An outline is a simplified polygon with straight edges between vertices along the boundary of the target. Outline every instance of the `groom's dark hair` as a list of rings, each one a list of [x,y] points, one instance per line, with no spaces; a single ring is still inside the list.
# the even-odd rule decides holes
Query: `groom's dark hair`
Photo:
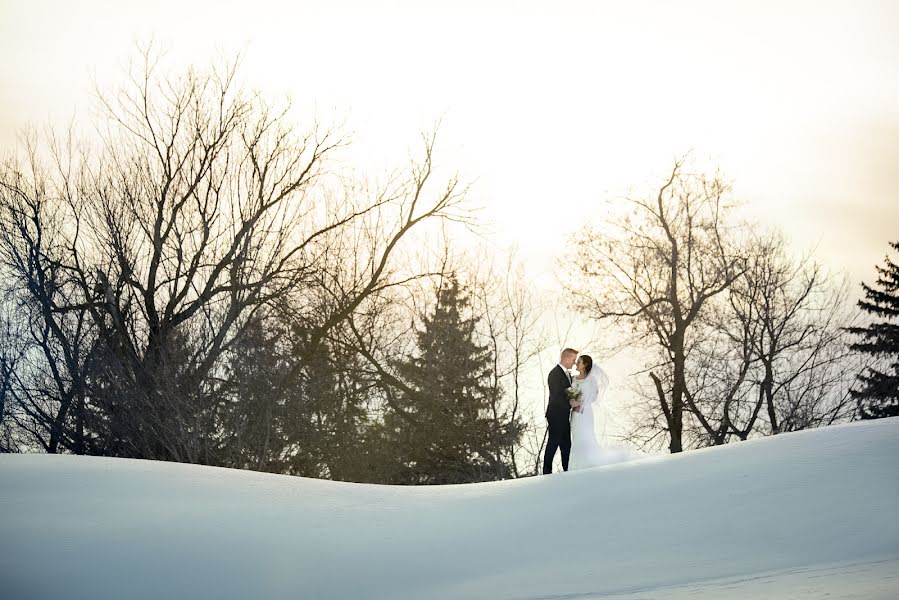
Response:
[[[579,358],[581,359],[584,365],[586,374],[589,374],[592,369],[592,365],[593,363],[592,358],[588,355],[581,355]]]

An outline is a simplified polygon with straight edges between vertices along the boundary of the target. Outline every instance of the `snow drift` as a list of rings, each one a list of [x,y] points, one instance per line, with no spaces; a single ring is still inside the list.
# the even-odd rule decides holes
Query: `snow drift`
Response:
[[[0,456],[0,596],[11,599],[266,598],[683,598],[820,597],[899,597],[899,521],[895,513],[899,496],[899,422],[898,418],[827,428],[575,472],[486,484],[417,488],[340,483],[217,468],[134,460],[42,455]]]

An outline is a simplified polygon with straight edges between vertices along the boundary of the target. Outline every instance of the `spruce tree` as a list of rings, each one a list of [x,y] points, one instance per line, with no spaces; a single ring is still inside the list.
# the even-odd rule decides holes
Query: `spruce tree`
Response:
[[[395,400],[398,409],[413,417],[414,425],[389,410],[384,422],[395,451],[396,470],[392,478],[394,483],[419,484],[447,484],[499,479],[508,475],[495,449],[511,443],[511,438],[522,435],[514,423],[505,423],[490,412],[491,399],[501,391],[492,386],[489,369],[491,355],[487,347],[476,342],[477,319],[470,314],[470,300],[455,278],[448,278],[438,291],[435,310],[423,319],[423,328],[417,332],[417,354],[395,362],[396,372],[406,385]]]
[[[862,338],[852,345],[852,349],[872,356],[878,362],[869,366],[857,377],[862,387],[851,392],[857,400],[861,418],[866,419],[899,416],[899,324],[894,322],[899,316],[899,266],[886,256],[886,267],[876,266],[879,276],[874,286],[862,284],[866,299],[859,301],[859,308],[874,316],[874,321],[868,327],[853,327],[848,330]],[[899,242],[891,242],[890,246],[899,252]]]

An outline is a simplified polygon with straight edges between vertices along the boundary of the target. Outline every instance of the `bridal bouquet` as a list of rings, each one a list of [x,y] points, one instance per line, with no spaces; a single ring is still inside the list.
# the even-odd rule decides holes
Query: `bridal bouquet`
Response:
[[[569,400],[580,400],[582,396],[582,392],[579,386],[573,386],[566,389],[566,394]]]

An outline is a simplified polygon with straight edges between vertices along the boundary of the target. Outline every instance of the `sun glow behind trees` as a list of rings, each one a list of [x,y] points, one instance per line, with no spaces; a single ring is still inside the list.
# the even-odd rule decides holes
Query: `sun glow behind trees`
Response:
[[[54,2],[6,3],[2,41],[17,58],[0,67],[5,84],[0,111],[15,118],[3,120],[0,138],[7,145],[24,122],[64,121],[88,112],[93,79],[104,88],[118,80],[135,40],[154,39],[169,50],[170,65],[209,64],[216,55],[244,51],[244,74],[268,95],[290,94],[299,114],[336,115],[354,134],[352,162],[373,173],[403,160],[413,136],[443,117],[442,160],[478,182],[472,198],[485,206],[503,245],[515,240],[526,256],[548,271],[547,247],[561,244],[575,219],[603,210],[597,203],[666,170],[669,159],[692,148],[721,166],[761,218],[792,223],[788,233],[803,249],[819,242],[827,263],[860,279],[888,237],[884,223],[897,220],[895,179],[890,176],[899,151],[883,139],[896,139],[899,78],[884,75],[897,72],[896,6],[890,2],[832,3],[812,2],[726,4],[695,0],[686,3],[562,2],[454,3],[450,5],[352,2],[316,3],[161,2],[143,6],[85,2],[62,6]],[[883,239],[869,240],[862,227],[880,232]]]

